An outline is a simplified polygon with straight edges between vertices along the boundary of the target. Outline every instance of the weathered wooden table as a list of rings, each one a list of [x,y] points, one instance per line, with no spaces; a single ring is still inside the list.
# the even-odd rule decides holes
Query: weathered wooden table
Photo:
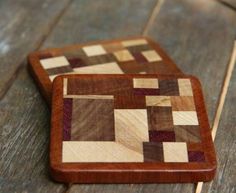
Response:
[[[198,76],[202,83],[210,122],[213,126],[214,120],[220,120],[215,141],[216,148],[218,155],[218,172],[213,182],[203,184],[202,192],[236,192],[236,120],[236,110],[235,106],[236,92],[236,68],[232,73],[229,86],[226,81],[230,73],[226,73],[229,67],[228,63],[233,50],[233,46],[236,35],[236,3],[232,0],[224,0],[224,3],[212,0],[151,0],[143,1],[137,0],[117,1],[101,0],[96,1],[88,0],[81,0],[77,1],[67,0],[56,1],[51,0],[17,1],[10,0],[0,2],[0,84],[0,192],[126,192],[164,192],[176,192],[187,193],[195,191],[195,184],[146,184],[134,185],[130,184],[122,185],[73,185],[69,187],[62,184],[54,183],[50,178],[48,172],[48,151],[50,119],[50,111],[26,69],[26,57],[31,51],[48,47],[53,47],[90,41],[124,37],[134,35],[146,35],[158,41],[184,72]],[[224,109],[220,109],[219,100],[225,102]],[[221,116],[215,119],[217,108]],[[227,91],[226,98],[222,97],[224,92]]]

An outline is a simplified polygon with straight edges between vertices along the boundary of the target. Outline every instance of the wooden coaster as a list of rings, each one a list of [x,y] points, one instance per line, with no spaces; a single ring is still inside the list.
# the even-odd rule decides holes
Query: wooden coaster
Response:
[[[213,178],[216,168],[216,158],[203,97],[199,81],[195,77],[180,75],[176,76],[150,75],[129,75],[63,75],[56,78],[53,84],[52,116],[51,127],[50,158],[51,174],[56,181],[74,183],[148,183],[167,182],[171,183],[208,181]]]
[[[70,46],[62,48],[49,49],[32,53],[28,56],[29,63],[29,67],[43,95],[50,104],[51,98],[52,81],[57,75],[70,73],[83,74],[121,74],[126,73],[130,74],[137,73],[144,74],[148,73],[169,74],[183,74],[180,70],[161,48],[150,39],[142,37],[133,38],[109,41],[103,41],[87,44]]]

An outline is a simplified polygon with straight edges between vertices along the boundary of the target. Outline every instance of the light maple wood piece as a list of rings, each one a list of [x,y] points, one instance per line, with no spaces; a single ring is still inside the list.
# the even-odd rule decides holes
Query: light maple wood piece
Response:
[[[125,147],[130,149],[139,153],[143,153],[142,143],[146,141],[149,141],[148,128],[147,112],[146,109],[116,109],[114,110],[115,122],[115,134],[116,138],[115,140],[125,146]]]
[[[207,181],[213,178],[216,165],[214,149],[211,139],[210,131],[199,81],[195,78],[190,76],[139,75],[119,75],[64,75],[56,78],[53,86],[55,93],[53,100],[51,140],[50,149],[50,166],[51,172],[55,180],[65,182],[90,183],[129,183],[162,182],[190,182],[202,180]],[[139,155],[142,154],[142,158],[132,162],[109,162],[113,159],[106,156],[110,149],[100,154],[99,163],[93,156],[90,160],[89,153],[84,153],[83,161],[79,162],[62,162],[63,158],[62,143],[71,141],[84,142],[114,142],[128,149],[126,152],[135,152]],[[173,111],[181,114],[185,119],[188,112],[187,120],[177,120],[178,126],[174,125],[172,110],[171,106],[146,106],[146,96],[154,96],[152,94],[158,96],[168,90],[169,97],[177,97],[179,93],[175,91],[179,88],[178,84],[169,84],[177,82],[178,78],[190,79],[194,95],[196,111]],[[114,95],[114,100],[67,98],[63,98],[63,78],[68,79],[67,92],[76,95],[97,95],[105,94]],[[134,88],[133,79],[149,79],[159,80],[160,88]],[[196,126],[196,120],[189,119],[188,116],[194,114],[200,120]],[[77,159],[69,149],[70,155],[72,160]],[[193,150],[192,142],[197,141]],[[98,152],[97,146],[87,150],[93,149]],[[81,148],[76,154],[83,153]],[[129,105],[129,109],[124,108]],[[100,150],[105,150],[105,148],[100,148]],[[167,143],[165,147],[163,143]]]
[[[149,62],[155,62],[163,60],[162,59],[158,53],[154,50],[149,50],[151,51],[143,51],[142,54]]]
[[[158,80],[159,79],[147,78],[134,78],[133,81],[133,87],[136,88],[146,88],[151,89],[149,88],[153,89],[154,87],[154,89],[159,87]]]
[[[83,47],[83,49],[87,56],[95,56],[99,55],[106,54],[106,52],[102,46],[100,45],[94,45],[92,46],[87,46]]]
[[[172,110],[175,111],[193,111],[197,110],[195,108],[194,98],[191,96],[171,96],[171,102]]]
[[[112,63],[108,63],[102,64],[89,66],[77,68],[74,68],[75,73],[80,74],[123,74],[122,70],[120,68],[116,62],[110,62]]]
[[[132,148],[128,148],[124,144],[115,142],[97,142],[77,141],[64,141],[63,143],[62,158],[62,162],[65,163],[91,162],[124,162],[143,162],[143,154],[138,151],[133,150]]]
[[[188,162],[188,156],[187,147],[186,143],[182,142],[174,142],[176,143],[168,142],[163,142],[164,162]]]
[[[145,97],[146,99],[146,105],[149,106],[171,106],[171,97],[169,96],[147,96]]]
[[[30,54],[29,59],[29,68],[47,102],[50,103],[51,99],[51,95],[52,83],[56,76],[63,74],[140,74],[138,73],[150,74],[154,73],[161,74],[183,74],[175,64],[161,48],[158,44],[146,37],[139,37],[125,38],[121,39],[100,41],[77,45],[73,45],[61,48],[53,48],[35,52]],[[44,68],[40,61],[48,61],[49,58],[51,62],[57,62],[52,58],[57,58],[62,56],[65,57],[69,65],[60,66],[51,68]],[[156,52],[161,58],[161,61],[149,62],[142,53],[142,51],[148,51],[148,50]]]
[[[191,83],[189,79],[178,79],[179,90],[180,96],[193,96]]]
[[[199,123],[198,124],[198,119],[196,111],[174,111],[172,112],[173,116],[173,121],[174,125],[198,125]]]
[[[65,56],[59,56],[57,57],[45,59],[41,59],[40,61],[42,65],[45,68],[43,69],[57,68],[55,67],[69,66],[69,63]]]
[[[114,99],[114,96],[112,95],[64,95],[64,98],[70,98],[85,99]]]
[[[134,59],[134,58],[130,53],[128,50],[123,50],[115,52],[114,53],[114,54],[117,59],[118,60],[122,62],[129,61],[135,60]]]
[[[134,40],[130,40],[122,41],[122,45],[126,47],[132,46],[143,45],[148,44],[148,42],[144,39],[138,39]]]

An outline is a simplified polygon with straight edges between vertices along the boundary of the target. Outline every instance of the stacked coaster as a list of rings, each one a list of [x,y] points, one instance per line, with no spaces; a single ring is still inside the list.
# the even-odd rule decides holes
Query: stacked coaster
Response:
[[[131,183],[186,182],[209,181],[214,177],[216,166],[216,158],[203,97],[199,81],[191,76],[184,75],[174,63],[156,43],[147,38],[139,37],[137,38],[98,42],[96,43],[62,48],[50,49],[33,53],[29,57],[30,69],[48,103],[52,102],[52,112],[50,154],[50,167],[52,176],[56,181],[72,183]]]

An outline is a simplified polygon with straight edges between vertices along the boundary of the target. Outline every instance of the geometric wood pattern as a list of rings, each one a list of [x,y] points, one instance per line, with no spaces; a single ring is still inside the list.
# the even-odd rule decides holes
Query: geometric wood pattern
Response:
[[[141,169],[154,171],[154,175],[164,175],[161,179],[150,177],[151,181],[193,181],[197,179],[208,180],[213,177],[215,170],[215,156],[214,149],[211,138],[209,126],[199,83],[196,79],[190,76],[130,75],[64,75],[57,78],[54,83],[54,92],[52,117],[51,154],[51,167],[53,168],[55,164],[59,164],[63,174],[70,174],[62,179],[70,181],[77,175],[81,174],[80,169],[90,170],[94,168],[98,169],[115,171],[117,169],[122,171],[131,167],[135,170]],[[89,53],[94,55],[102,51],[99,47],[89,50]],[[170,167],[174,177],[169,177],[167,172]],[[123,175],[113,174],[119,179]],[[74,174],[70,173],[70,169],[68,167],[73,168]],[[81,182],[81,179],[76,178],[75,182]],[[129,175],[134,175],[131,170]],[[190,174],[193,178],[187,178]],[[155,171],[155,167],[160,169]],[[192,89],[189,91],[185,88]]]
[[[39,86],[41,91],[49,104],[51,100],[52,81],[59,75],[64,74],[148,74],[152,73],[163,74],[183,74],[174,63],[160,47],[158,44],[147,38],[143,37],[136,37],[133,38],[109,41],[102,41],[86,44],[70,46],[63,48],[57,48],[34,52],[29,55],[29,66],[32,73]],[[183,86],[186,85],[183,81]]]

